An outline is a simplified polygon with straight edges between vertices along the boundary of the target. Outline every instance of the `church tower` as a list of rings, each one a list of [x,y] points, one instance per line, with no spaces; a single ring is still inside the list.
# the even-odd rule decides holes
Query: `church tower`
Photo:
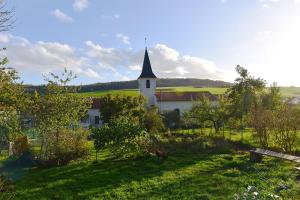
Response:
[[[146,47],[145,53],[143,65],[142,72],[138,79],[140,94],[144,95],[147,98],[148,102],[147,106],[152,106],[156,105],[156,95],[155,97],[156,89],[156,80],[157,78],[152,71],[152,69],[148,53],[147,49]]]

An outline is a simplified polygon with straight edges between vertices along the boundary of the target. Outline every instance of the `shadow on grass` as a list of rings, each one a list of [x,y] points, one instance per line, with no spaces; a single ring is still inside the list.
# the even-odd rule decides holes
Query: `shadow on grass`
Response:
[[[231,199],[233,194],[241,187],[245,188],[249,185],[254,184],[265,184],[260,180],[260,175],[256,169],[258,165],[260,174],[266,172],[266,177],[271,178],[276,175],[279,179],[286,180],[293,176],[288,175],[285,169],[280,166],[283,162],[276,160],[269,160],[260,164],[249,163],[249,154],[245,153],[237,154],[231,150],[228,152],[223,150],[233,148],[235,145],[238,150],[243,149],[247,150],[252,147],[242,143],[221,140],[218,138],[212,138],[212,147],[203,152],[201,144],[207,141],[189,139],[177,141],[177,137],[174,140],[168,141],[164,144],[167,147],[172,146],[174,150],[165,162],[159,163],[155,157],[143,157],[132,159],[122,160],[118,160],[108,157],[103,160],[96,163],[89,161],[73,164],[67,166],[48,169],[38,169],[34,170],[16,184],[17,192],[16,199],[130,199],[209,199],[217,197],[221,199]],[[195,151],[191,150],[193,146]],[[274,173],[278,170],[280,173]]]
[[[169,172],[177,171],[200,162],[205,162],[209,161],[211,165],[215,165],[211,159],[212,154],[200,155],[190,155],[178,154],[174,156],[170,156],[168,160],[162,163],[158,163],[155,157],[145,158],[140,158],[129,160],[114,160],[108,159],[95,164],[91,162],[76,164],[63,167],[59,167],[50,169],[38,170],[21,180],[17,183],[17,198],[22,199],[67,199],[69,198],[88,199],[93,196],[103,195],[107,192],[114,190],[125,185],[129,185],[133,182],[141,182],[161,176]],[[216,170],[215,168],[206,170]]]

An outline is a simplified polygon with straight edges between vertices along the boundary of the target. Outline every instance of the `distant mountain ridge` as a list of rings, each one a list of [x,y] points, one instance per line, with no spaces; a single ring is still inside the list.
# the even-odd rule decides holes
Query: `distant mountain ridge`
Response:
[[[228,82],[215,80],[205,79],[193,79],[189,78],[185,79],[177,78],[169,78],[167,79],[158,79],[157,82],[157,87],[182,87],[186,86],[201,87],[227,87],[232,85],[233,84]],[[79,91],[80,92],[91,92],[109,90],[131,89],[137,89],[138,87],[138,82],[137,80],[133,80],[131,81],[110,82],[104,83],[99,83],[84,85],[82,85]],[[43,92],[45,87],[43,85],[37,86],[30,85],[26,85],[25,87],[27,92],[32,92],[36,90],[42,92]]]

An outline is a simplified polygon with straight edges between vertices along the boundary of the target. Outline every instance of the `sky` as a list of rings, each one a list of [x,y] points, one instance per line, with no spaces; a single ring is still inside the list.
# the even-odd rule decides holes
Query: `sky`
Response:
[[[300,86],[300,0],[25,0],[7,0],[6,9],[15,9],[15,17],[16,21],[12,30],[0,33],[0,48],[7,47],[6,51],[1,53],[1,57],[7,56],[10,61],[8,65],[17,69],[23,82],[27,84],[44,84],[44,76],[51,72],[60,73],[65,68],[69,69],[76,73],[78,78],[72,84],[85,84],[114,81],[135,80],[140,74],[146,44],[148,49],[154,73],[160,78],[195,78],[221,80],[233,82],[237,75],[234,69],[236,65],[240,65],[248,69],[253,76],[265,79],[269,84],[276,82],[282,86]],[[147,41],[145,46],[145,36]]]

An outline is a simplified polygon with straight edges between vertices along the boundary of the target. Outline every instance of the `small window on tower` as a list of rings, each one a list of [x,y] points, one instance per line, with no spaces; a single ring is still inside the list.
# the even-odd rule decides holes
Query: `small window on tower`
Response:
[[[150,80],[146,80],[146,88],[150,88]]]

